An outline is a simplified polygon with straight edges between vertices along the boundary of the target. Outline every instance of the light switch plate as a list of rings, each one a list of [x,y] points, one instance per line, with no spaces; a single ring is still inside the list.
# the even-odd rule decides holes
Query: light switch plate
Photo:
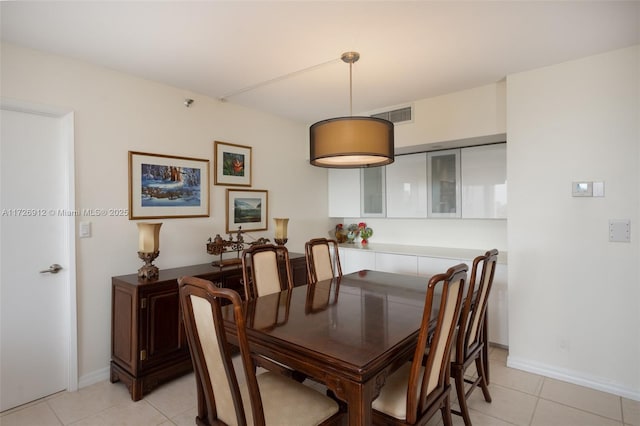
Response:
[[[593,182],[593,197],[604,197],[604,182],[600,181],[601,182]]]
[[[609,242],[630,242],[630,220],[611,219],[609,222]]]
[[[91,237],[91,222],[80,222],[79,227],[79,237],[82,238],[87,238]]]

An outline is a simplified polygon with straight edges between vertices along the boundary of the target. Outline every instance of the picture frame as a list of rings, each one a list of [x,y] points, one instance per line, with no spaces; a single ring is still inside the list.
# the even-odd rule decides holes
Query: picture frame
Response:
[[[209,184],[210,163],[208,159],[204,159],[130,151],[128,155],[129,171],[129,219],[187,218],[204,217],[210,217],[210,199]]]
[[[215,155],[214,162],[214,185],[237,186],[245,186],[250,187],[252,183],[252,148],[249,146],[245,146],[218,141],[214,141],[214,151]]]
[[[268,190],[244,189],[246,190],[226,189],[226,233],[236,232],[240,228],[244,231],[248,232],[255,231],[263,231],[268,229]]]

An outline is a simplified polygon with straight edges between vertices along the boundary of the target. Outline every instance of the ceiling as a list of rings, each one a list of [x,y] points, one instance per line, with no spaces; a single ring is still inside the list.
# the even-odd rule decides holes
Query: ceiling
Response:
[[[343,52],[355,50],[362,56],[353,66],[353,114],[375,112],[421,99],[496,82],[511,74],[640,43],[640,2],[596,1],[395,1],[347,1],[224,1],[40,2],[28,1],[0,2],[2,40],[79,59],[184,89],[196,99],[199,93],[306,123],[349,114],[349,66],[339,59]]]

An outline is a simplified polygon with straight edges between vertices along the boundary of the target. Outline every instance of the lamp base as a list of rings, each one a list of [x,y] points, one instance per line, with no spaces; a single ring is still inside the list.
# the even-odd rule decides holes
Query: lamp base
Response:
[[[275,243],[278,245],[284,246],[287,243],[288,239],[286,238],[282,239],[276,238],[274,238]]]
[[[151,263],[159,256],[159,251],[155,252],[148,253],[142,252],[138,252],[138,257],[145,262],[145,265],[141,267],[138,271],[138,278],[140,279],[153,280],[158,278],[159,274],[159,269]]]

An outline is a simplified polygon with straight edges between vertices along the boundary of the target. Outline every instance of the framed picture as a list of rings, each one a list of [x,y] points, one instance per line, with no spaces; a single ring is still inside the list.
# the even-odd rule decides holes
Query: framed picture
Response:
[[[210,167],[209,160],[129,151],[129,219],[183,218],[206,217],[210,216],[209,203],[209,173]]]
[[[215,157],[214,164],[214,185],[240,186],[251,186],[252,176],[252,149],[251,147],[215,141],[214,146]]]
[[[268,229],[268,191],[264,190],[244,190],[226,189],[226,206],[227,210],[226,219],[226,233],[237,231],[240,227],[243,231],[262,231]]]

